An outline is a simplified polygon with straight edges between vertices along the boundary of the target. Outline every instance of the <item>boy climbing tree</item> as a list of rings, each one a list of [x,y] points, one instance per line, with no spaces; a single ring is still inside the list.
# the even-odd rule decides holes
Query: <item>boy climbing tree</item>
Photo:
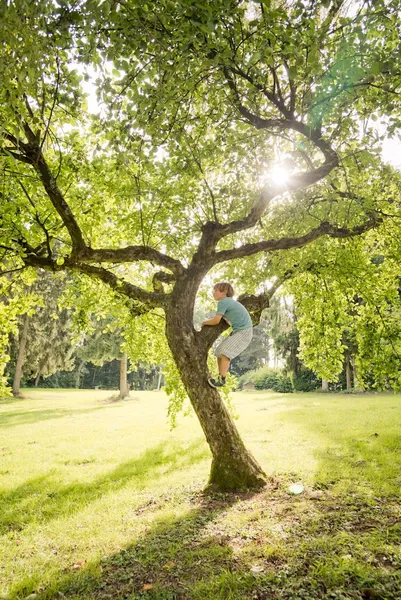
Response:
[[[252,323],[250,315],[244,306],[233,298],[234,294],[234,290],[230,283],[226,282],[216,283],[213,289],[213,297],[218,302],[216,316],[203,322],[201,327],[218,325],[222,318],[232,327],[232,333],[219,344],[215,351],[218,366],[219,376],[217,380],[211,377],[208,378],[208,382],[211,387],[216,388],[225,386],[226,382],[226,375],[229,369],[230,361],[240,354],[248,347],[251,342],[253,334]]]

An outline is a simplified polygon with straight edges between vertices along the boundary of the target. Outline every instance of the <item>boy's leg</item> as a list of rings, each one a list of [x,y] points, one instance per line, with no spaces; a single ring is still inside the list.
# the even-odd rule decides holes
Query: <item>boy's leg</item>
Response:
[[[230,363],[230,359],[224,355],[219,355],[217,358],[217,362],[219,373],[219,378],[215,379],[211,377],[208,378],[208,382],[211,387],[216,388],[222,387],[226,384],[225,377],[228,371]]]
[[[223,379],[226,375],[229,369],[230,363],[230,358],[224,355],[220,355],[218,359],[219,373]]]
[[[221,387],[227,383],[225,379],[229,368],[231,360],[224,352],[232,355],[230,356],[235,357],[242,353],[248,346],[251,342],[253,333],[251,328],[237,332],[228,338],[227,338],[216,348],[215,353],[217,357],[217,363],[220,377],[217,380],[211,377],[208,378],[209,385],[214,388]]]

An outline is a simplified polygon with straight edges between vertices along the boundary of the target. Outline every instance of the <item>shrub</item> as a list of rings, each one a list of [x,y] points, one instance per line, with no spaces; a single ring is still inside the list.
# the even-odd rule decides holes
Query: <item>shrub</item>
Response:
[[[281,374],[277,377],[274,387],[270,388],[275,391],[283,393],[291,393],[294,391],[292,381],[287,375]]]
[[[253,381],[256,389],[273,389],[276,383],[279,376],[279,371],[274,369],[264,368],[256,371],[255,376]]]
[[[286,393],[294,391],[290,378],[279,369],[275,369],[270,367],[262,367],[262,368],[246,373],[239,378],[239,387],[242,388],[245,384],[250,382],[254,384],[257,390],[262,390],[269,389],[280,392]]]
[[[321,381],[311,369],[303,368],[297,375],[293,380],[293,384],[294,390],[299,391],[306,392],[313,391],[320,387]]]

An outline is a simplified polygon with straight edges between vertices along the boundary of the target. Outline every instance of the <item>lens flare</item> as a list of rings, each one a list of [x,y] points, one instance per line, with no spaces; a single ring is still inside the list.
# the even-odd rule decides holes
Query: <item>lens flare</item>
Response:
[[[290,173],[288,169],[281,165],[278,165],[274,166],[270,173],[270,178],[272,182],[278,185],[282,185],[286,183],[289,179]]]

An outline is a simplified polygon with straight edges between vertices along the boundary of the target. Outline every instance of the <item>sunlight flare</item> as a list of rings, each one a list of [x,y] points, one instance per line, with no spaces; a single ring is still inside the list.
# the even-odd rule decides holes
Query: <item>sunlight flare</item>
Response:
[[[270,179],[273,183],[277,185],[281,185],[286,184],[290,176],[290,171],[284,166],[280,164],[276,164],[272,169],[270,173]]]

